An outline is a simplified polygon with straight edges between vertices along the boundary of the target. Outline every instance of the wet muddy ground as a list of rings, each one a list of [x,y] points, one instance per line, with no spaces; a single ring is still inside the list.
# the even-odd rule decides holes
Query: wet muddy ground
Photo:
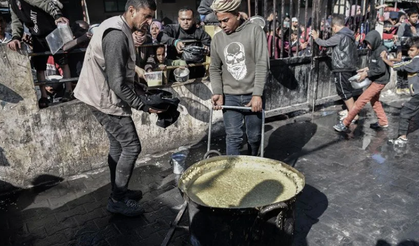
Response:
[[[376,121],[370,106],[362,111],[358,124],[351,126],[352,133],[341,134],[334,131],[332,127],[336,122],[340,106],[332,106],[320,109],[313,116],[306,114],[291,118],[279,117],[266,123],[265,136],[265,157],[283,161],[294,167],[305,175],[307,185],[297,199],[296,220],[294,245],[332,246],[339,245],[418,245],[419,237],[419,141],[418,124],[412,124],[407,148],[394,148],[387,140],[396,137],[399,101],[391,101],[385,105],[391,122],[388,130],[376,131],[369,128],[369,124]],[[143,190],[144,196],[141,202],[145,209],[145,214],[137,218],[127,218],[109,214],[106,210],[106,204],[110,192],[109,175],[106,169],[101,172],[83,175],[75,179],[63,180],[47,175],[41,175],[38,181],[45,184],[34,189],[21,190],[0,199],[0,245],[161,245],[183,202],[169,160],[173,151],[152,156],[141,156],[131,181],[130,188]],[[168,245],[190,245],[186,214]],[[190,147],[187,163],[189,165],[201,160],[206,150],[206,142],[204,141]],[[224,152],[224,137],[214,138],[212,148]]]

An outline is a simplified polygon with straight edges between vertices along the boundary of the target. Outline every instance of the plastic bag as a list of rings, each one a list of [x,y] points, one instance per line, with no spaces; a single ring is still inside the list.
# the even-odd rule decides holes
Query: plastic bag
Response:
[[[194,46],[187,46],[183,48],[182,59],[187,62],[190,63],[200,63],[204,62],[206,54],[206,50],[204,47]]]

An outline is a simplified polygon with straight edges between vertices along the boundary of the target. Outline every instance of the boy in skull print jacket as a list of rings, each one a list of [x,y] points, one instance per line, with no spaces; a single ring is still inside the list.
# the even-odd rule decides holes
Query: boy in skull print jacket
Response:
[[[233,0],[229,2],[221,0],[216,0],[213,8],[217,18],[223,31],[215,34],[211,44],[211,63],[209,68],[211,85],[213,90],[212,103],[215,110],[222,109],[222,106],[230,106],[251,107],[251,112],[244,110],[223,109],[223,116],[226,134],[226,155],[240,155],[240,150],[243,140],[244,133],[242,129],[244,123],[246,126],[246,133],[248,142],[247,153],[254,156],[258,154],[261,138],[261,134],[262,117],[261,113],[263,105],[263,92],[268,73],[269,65],[269,61],[266,37],[262,28],[247,21],[242,20],[237,9],[231,10],[240,4],[240,0]]]
[[[219,32],[215,34],[211,44],[211,63],[209,68],[211,84],[214,94],[230,94],[234,95],[247,94],[262,96],[269,68],[269,61],[266,37],[261,28],[247,21],[242,21],[242,23],[231,35],[224,32]]]

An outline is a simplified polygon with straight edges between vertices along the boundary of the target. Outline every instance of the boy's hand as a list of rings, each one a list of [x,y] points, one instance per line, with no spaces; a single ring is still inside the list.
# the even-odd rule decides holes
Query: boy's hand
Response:
[[[21,49],[21,45],[20,41],[15,39],[15,40],[10,41],[7,45],[8,48],[14,51],[17,51]]]
[[[386,51],[382,51],[380,54],[380,57],[383,59],[387,59],[387,52]]]
[[[411,32],[414,34],[418,33],[417,32],[416,27],[412,25],[409,27],[411,28]]]
[[[314,40],[320,37],[319,36],[319,35],[317,31],[316,30],[312,30],[311,33],[311,35]]]
[[[211,101],[212,99],[213,109],[216,110],[220,110],[223,108],[221,107],[223,104],[223,95],[213,95]]]
[[[61,24],[65,24],[69,25],[69,21],[68,19],[64,17],[61,17],[55,20],[55,24],[58,25],[59,23]]]
[[[369,71],[369,68],[367,67],[360,69],[355,72],[360,73],[361,73],[365,71]]]
[[[248,15],[244,12],[239,12],[240,15],[243,20],[248,20],[249,19]]]
[[[262,100],[261,96],[252,96],[252,98],[250,102],[246,105],[246,107],[250,107],[252,108],[251,111],[254,112],[261,112],[262,110]]]
[[[367,71],[362,71],[364,72],[359,73],[359,77],[360,76],[358,80],[359,82],[364,80],[368,76]]]

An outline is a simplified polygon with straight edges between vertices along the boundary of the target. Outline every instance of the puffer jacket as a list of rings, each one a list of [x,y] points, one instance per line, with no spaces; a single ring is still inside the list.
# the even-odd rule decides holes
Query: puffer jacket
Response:
[[[335,34],[336,35],[340,36],[340,41],[339,45],[335,46],[332,52],[332,64],[334,72],[345,71],[353,71],[357,70],[356,65],[358,64],[358,60],[357,49],[355,44],[355,40],[354,33],[349,29],[345,27]]]

